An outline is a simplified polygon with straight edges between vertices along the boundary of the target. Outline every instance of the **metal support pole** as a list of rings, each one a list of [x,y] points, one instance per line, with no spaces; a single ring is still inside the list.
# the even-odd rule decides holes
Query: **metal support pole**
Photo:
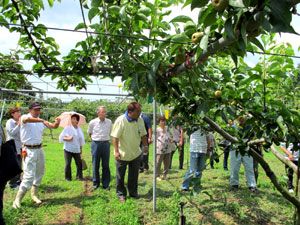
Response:
[[[1,112],[0,123],[1,124],[4,113],[5,106],[6,102],[6,98],[5,100],[4,98]]]
[[[153,212],[156,212],[156,176],[157,172],[156,171],[156,159],[157,141],[157,132],[156,125],[157,127],[156,120],[157,122],[156,116],[156,112],[157,110],[156,105],[156,101],[154,98],[153,103],[153,109],[154,113],[153,115],[154,133],[153,151]]]

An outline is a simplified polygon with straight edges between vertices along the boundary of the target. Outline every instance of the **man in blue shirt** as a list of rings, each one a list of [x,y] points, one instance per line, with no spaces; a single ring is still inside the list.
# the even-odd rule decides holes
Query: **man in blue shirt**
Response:
[[[146,115],[142,113],[141,116],[144,122],[146,131],[147,133],[148,147],[152,142],[152,126],[150,118]],[[141,141],[140,148],[141,148],[143,153],[140,168],[140,172],[144,172],[146,174],[148,173],[149,167],[148,163],[149,159],[149,152],[147,153],[144,152],[144,146],[142,142]]]

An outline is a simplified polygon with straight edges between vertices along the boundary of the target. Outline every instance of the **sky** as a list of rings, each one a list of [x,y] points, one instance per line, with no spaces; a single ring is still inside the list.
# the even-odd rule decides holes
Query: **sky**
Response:
[[[39,22],[48,27],[56,27],[70,29],[74,29],[78,23],[83,22],[80,7],[78,0],[62,0],[61,3],[55,1],[54,6],[50,9],[46,0],[44,2],[45,6],[45,10],[41,11],[41,15]],[[122,84],[120,76],[112,80],[108,78],[106,79],[101,79],[93,77],[93,83],[89,84],[87,90],[81,90],[80,93],[85,92],[93,93],[116,94],[126,94],[128,93],[118,86]],[[66,55],[70,49],[74,47],[77,42],[86,38],[86,34],[82,33],[54,31],[49,30],[47,35],[54,37],[60,48],[59,50],[62,55]],[[0,26],[0,48],[2,53],[9,54],[11,50],[16,48],[19,36],[15,33],[11,33]],[[56,89],[56,82],[51,80],[50,78],[38,78],[34,76],[28,76],[28,80],[32,82],[33,86],[44,90],[55,91],[60,91]],[[83,95],[66,95],[44,94],[44,98],[51,97],[57,97],[66,102],[76,98],[80,97],[92,100],[101,99],[107,99],[112,100],[116,97]],[[287,41],[291,43],[297,55],[300,56],[299,47],[299,36],[290,34],[282,34],[281,36],[277,35],[276,38],[279,42]],[[198,10],[190,11],[189,6],[182,9],[179,7],[174,7],[172,10],[172,14],[166,20],[170,20],[174,17],[180,15],[187,15],[193,18],[197,21]],[[260,60],[258,55],[247,54],[246,61],[249,65],[254,65]],[[300,33],[300,16],[293,16],[292,25],[297,33]],[[23,62],[24,69],[31,69],[31,64],[27,62]],[[69,92],[75,92],[75,88],[69,88]],[[87,11],[85,11],[85,17],[88,24]],[[300,64],[300,58],[294,61]],[[300,6],[297,6],[298,14],[300,11]]]

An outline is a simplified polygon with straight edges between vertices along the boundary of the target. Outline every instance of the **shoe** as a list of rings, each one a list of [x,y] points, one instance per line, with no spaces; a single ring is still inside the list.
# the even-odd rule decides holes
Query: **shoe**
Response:
[[[237,185],[232,185],[231,188],[234,189],[238,189],[240,187]]]
[[[162,178],[158,177],[157,178],[156,177],[157,181],[162,181]]]
[[[163,176],[162,179],[163,180],[168,180],[168,177],[167,176]]]
[[[71,182],[71,179],[65,179],[66,181]]]
[[[126,198],[120,197],[122,198],[119,198],[120,203],[125,203],[126,202]]]
[[[228,168],[224,168],[224,171],[228,171]]]
[[[104,187],[102,188],[109,191],[110,189],[109,185],[108,187]]]
[[[93,190],[95,190],[99,188],[99,186],[98,185],[94,185],[93,188]]]
[[[188,190],[189,189],[182,188],[181,191],[183,192],[187,192]]]
[[[291,189],[288,189],[289,193],[294,193],[294,191],[291,187]]]
[[[144,174],[148,174],[148,170],[146,169],[144,169]]]
[[[145,171],[143,169],[139,169],[139,173],[143,173]]]
[[[258,193],[258,189],[255,187],[249,187],[249,190],[254,193]]]

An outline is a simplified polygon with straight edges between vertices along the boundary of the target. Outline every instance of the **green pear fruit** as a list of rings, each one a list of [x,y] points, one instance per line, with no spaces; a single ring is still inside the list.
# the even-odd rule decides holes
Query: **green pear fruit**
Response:
[[[180,53],[176,55],[175,59],[175,63],[177,64],[181,64],[185,62],[185,55],[182,53]]]
[[[216,90],[214,94],[216,98],[221,98],[222,96],[222,91],[218,90],[217,91]]]
[[[212,4],[215,10],[218,11],[223,11],[227,8],[229,4],[229,0],[212,0]]]
[[[199,44],[203,36],[203,33],[201,32],[197,32],[193,34],[192,37],[192,42],[195,44]]]

